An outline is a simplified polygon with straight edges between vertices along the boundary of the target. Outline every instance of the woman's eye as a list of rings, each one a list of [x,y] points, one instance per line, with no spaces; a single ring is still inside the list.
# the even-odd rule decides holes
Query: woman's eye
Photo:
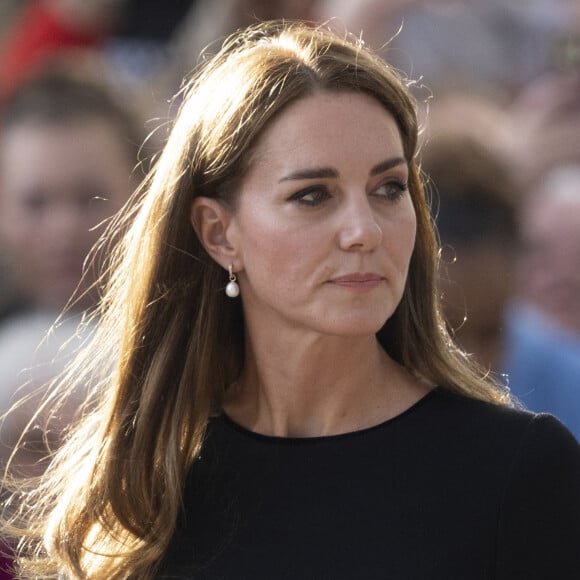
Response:
[[[314,186],[298,191],[289,198],[289,201],[294,201],[301,204],[311,206],[316,206],[330,198],[330,194],[326,188],[321,186]]]
[[[405,182],[397,180],[393,180],[382,184],[377,188],[373,194],[387,199],[393,201],[399,200],[408,189],[408,184]]]

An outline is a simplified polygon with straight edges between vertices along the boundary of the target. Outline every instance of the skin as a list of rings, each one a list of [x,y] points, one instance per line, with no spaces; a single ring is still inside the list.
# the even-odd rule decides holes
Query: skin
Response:
[[[132,164],[126,146],[113,126],[103,120],[90,118],[58,125],[37,121],[24,122],[5,131],[0,140],[0,240],[6,249],[17,283],[24,293],[36,306],[59,310],[64,306],[79,283],[84,259],[102,231],[96,226],[119,209],[130,195]],[[92,299],[88,297],[77,306],[84,307],[90,306]]]
[[[520,297],[537,308],[558,327],[573,334],[580,335],[580,270],[578,266],[578,257],[580,253],[580,198],[577,193],[580,182],[580,171],[576,171],[574,179],[564,183],[555,181],[550,185],[551,189],[537,192],[522,212],[521,221],[521,236],[525,250],[519,259]]]
[[[241,183],[235,210],[229,210],[214,200],[198,197],[192,206],[192,223],[206,249],[225,269],[231,263],[238,276],[246,324],[247,359],[240,381],[232,388],[224,409],[234,420],[254,431],[281,436],[314,436],[347,432],[377,424],[402,412],[424,395],[428,389],[391,360],[374,337],[396,308],[402,296],[415,240],[416,216],[406,184],[408,172],[399,131],[391,115],[371,97],[356,94],[320,92],[293,103],[272,122],[259,139],[249,171]]]

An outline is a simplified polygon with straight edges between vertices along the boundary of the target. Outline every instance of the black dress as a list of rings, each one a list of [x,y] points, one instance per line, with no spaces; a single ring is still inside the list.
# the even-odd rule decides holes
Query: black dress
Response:
[[[398,417],[376,426],[348,434],[313,438],[282,438],[259,435],[242,428],[223,415],[211,421],[201,457],[194,463],[184,491],[184,512],[158,575],[159,579],[244,580],[580,580],[580,447],[572,434],[553,417],[502,408],[436,389]]]

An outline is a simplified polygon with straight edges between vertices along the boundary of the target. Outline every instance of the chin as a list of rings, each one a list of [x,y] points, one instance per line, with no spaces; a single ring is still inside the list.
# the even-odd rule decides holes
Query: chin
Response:
[[[336,336],[353,337],[359,337],[374,336],[379,332],[386,322],[388,318],[382,318],[379,319],[375,318],[365,320],[358,318],[337,320],[335,324],[332,324],[332,328],[328,329],[328,333]]]

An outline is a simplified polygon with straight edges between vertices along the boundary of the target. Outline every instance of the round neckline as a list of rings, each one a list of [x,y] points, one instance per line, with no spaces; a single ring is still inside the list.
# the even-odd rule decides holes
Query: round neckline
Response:
[[[440,391],[439,387],[435,387],[402,412],[397,415],[377,424],[362,428],[357,430],[328,435],[297,437],[288,437],[264,434],[253,431],[241,425],[233,420],[227,413],[223,412],[215,419],[228,428],[248,438],[267,443],[284,444],[304,444],[325,442],[360,437],[380,429],[404,419],[418,410],[434,397],[436,393]]]

